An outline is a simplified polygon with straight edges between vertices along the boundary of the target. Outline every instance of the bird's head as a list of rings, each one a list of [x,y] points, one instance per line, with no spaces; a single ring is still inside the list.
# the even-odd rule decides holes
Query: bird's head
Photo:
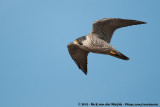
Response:
[[[77,39],[73,42],[76,44],[83,45],[82,42],[83,41],[81,41],[78,39]]]
[[[82,42],[87,39],[85,38],[87,37],[83,36],[79,38],[74,41],[75,44],[83,45],[83,43]]]

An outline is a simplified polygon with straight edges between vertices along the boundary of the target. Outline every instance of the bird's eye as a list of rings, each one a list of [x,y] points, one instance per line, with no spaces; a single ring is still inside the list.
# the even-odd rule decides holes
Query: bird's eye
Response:
[[[79,42],[79,45],[83,45],[82,42]]]
[[[74,43],[77,44],[78,44],[78,40],[75,40]]]

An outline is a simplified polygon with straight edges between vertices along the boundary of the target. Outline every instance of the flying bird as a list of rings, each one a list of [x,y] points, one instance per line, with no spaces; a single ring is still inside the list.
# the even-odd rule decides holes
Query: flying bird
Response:
[[[111,39],[113,34],[116,29],[123,27],[135,25],[141,24],[145,24],[147,22],[141,22],[143,21],[125,19],[115,18],[103,18],[105,19],[98,20],[93,23],[93,26],[91,31],[88,35],[84,36],[81,37],[76,39],[73,43],[70,43],[67,45],[69,53],[72,58],[75,62],[79,68],[80,69],[87,75],[87,57],[90,52],[95,53],[110,55],[114,57],[119,58],[125,60],[129,60],[129,58],[118,51],[112,46],[110,44]]]

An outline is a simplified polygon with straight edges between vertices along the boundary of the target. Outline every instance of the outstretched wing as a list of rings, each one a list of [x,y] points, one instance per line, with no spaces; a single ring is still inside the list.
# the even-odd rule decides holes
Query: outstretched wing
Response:
[[[69,53],[72,58],[75,62],[79,68],[80,69],[87,75],[87,60],[88,52],[87,52],[79,47],[77,44],[71,43],[69,45],[68,43],[68,47],[67,45]]]
[[[125,19],[115,18],[105,18],[94,22],[93,25],[92,31],[91,31],[90,35],[94,36],[92,35],[94,35],[101,39],[105,40],[106,42],[110,43],[113,33],[116,29],[123,27],[134,25],[141,24],[145,24],[145,22],[134,20]]]

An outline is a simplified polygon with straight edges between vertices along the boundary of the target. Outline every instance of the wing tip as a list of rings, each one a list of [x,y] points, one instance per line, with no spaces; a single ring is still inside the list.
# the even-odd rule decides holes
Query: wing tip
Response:
[[[87,71],[86,73],[83,74],[87,75]]]
[[[82,70],[85,75],[87,75],[87,71]]]

